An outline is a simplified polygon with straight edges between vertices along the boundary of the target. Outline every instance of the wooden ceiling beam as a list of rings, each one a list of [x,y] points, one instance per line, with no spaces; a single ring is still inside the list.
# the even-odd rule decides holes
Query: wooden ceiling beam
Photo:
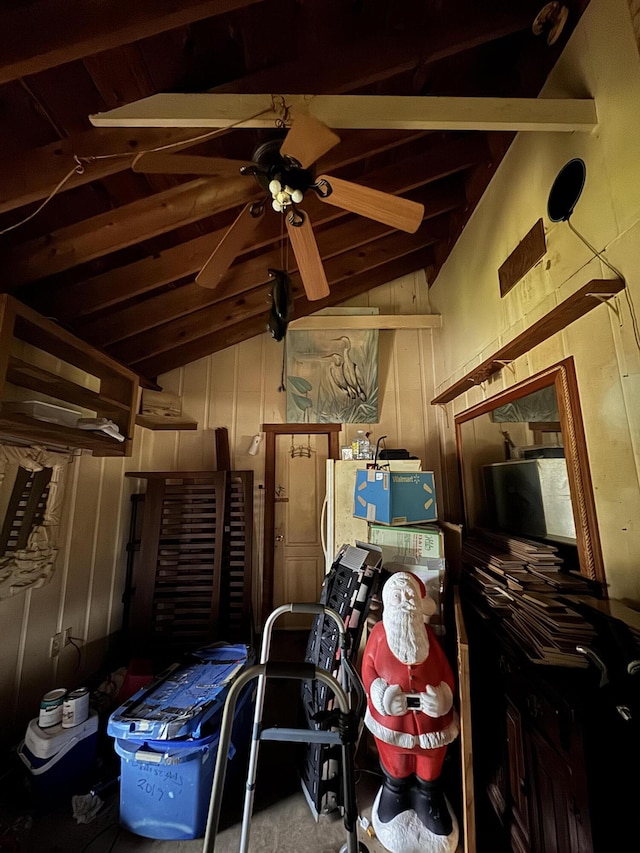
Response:
[[[69,174],[74,172],[64,184],[63,191],[82,186],[95,180],[101,180],[129,168],[134,157],[142,151],[169,144],[186,143],[179,148],[188,148],[188,141],[200,135],[192,130],[174,129],[95,129],[31,150],[18,157],[0,158],[0,213],[4,213],[48,197]],[[75,155],[82,159],[78,164],[74,159]]]
[[[130,334],[135,322],[139,322],[142,328],[150,328],[174,316],[178,316],[233,295],[237,295],[263,281],[267,267],[281,264],[269,252],[247,261],[237,260],[216,290],[205,289],[193,283],[184,285],[178,289],[155,295],[137,304],[128,304],[132,297],[150,292],[147,280],[134,275],[146,261],[139,262],[124,268],[132,274],[109,279],[110,273],[62,289],[54,302],[46,299],[38,301],[35,306],[41,312],[73,326],[95,344],[117,341]],[[460,181],[448,179],[411,192],[406,197],[425,205],[425,219],[430,220],[464,207],[467,203]],[[317,200],[306,207],[316,229],[344,218],[348,215],[340,209],[324,205]],[[112,307],[113,311],[107,314],[101,313],[95,321],[83,319],[88,313],[86,299],[83,295],[83,284],[92,287],[95,283],[101,286],[100,293],[89,293],[89,299],[101,300],[101,308]],[[260,239],[250,247],[252,252],[278,242],[280,235],[280,221],[274,217],[266,223]],[[221,229],[211,234],[190,242],[205,259],[227,229]],[[355,233],[352,244],[359,245],[369,229],[368,219],[358,218],[353,220]],[[438,240],[445,237],[439,233],[446,227],[442,222],[428,225],[430,231]],[[321,230],[318,235],[322,246],[326,243]],[[325,257],[334,254],[329,245]],[[117,308],[118,301],[126,303],[122,309]],[[193,269],[194,273],[201,267],[200,263]],[[171,282],[181,276],[174,275]],[[342,245],[346,238],[339,238]],[[447,221],[446,228],[451,231]]]
[[[51,234],[28,241],[9,251],[2,259],[5,289],[12,290],[24,283],[38,280],[215,214],[260,197],[261,193],[255,183],[240,176],[223,181],[203,178],[187,182],[61,229]]]
[[[142,360],[136,366],[136,371],[149,378],[154,378],[173,369],[219,351],[265,332],[269,312],[267,306],[261,314],[248,320],[207,331],[200,337],[187,343],[176,343],[175,348],[160,355]],[[301,294],[295,301],[295,318],[307,316],[327,307],[334,306],[409,273],[429,266],[434,259],[430,248],[426,248],[386,263],[371,271],[352,277],[341,285],[339,289],[325,300],[310,302]]]
[[[46,288],[34,295],[34,303],[39,311],[62,320],[78,318],[109,307],[119,302],[145,293],[190,274],[196,274],[226,231],[225,227],[218,230],[134,263],[67,286],[62,293]],[[381,131],[363,134],[359,132],[349,135],[339,147],[339,152],[319,160],[319,167],[324,171],[337,169],[361,159],[425,138],[428,134],[397,131]],[[279,228],[263,228],[258,240],[250,249],[256,249],[267,245],[279,237]],[[329,206],[324,205],[321,221],[328,221],[336,215]]]
[[[233,322],[237,322],[263,312],[265,305],[269,305],[269,295],[273,284],[267,283],[237,297],[232,297],[164,324],[145,333],[140,333],[107,349],[110,355],[126,365],[161,353],[172,347],[176,341],[184,342],[197,337],[205,331]],[[429,235],[421,236],[419,231],[414,234],[396,232],[369,245],[366,252],[355,250],[341,254],[323,263],[329,285],[334,288],[350,277],[366,272],[408,253],[430,246],[433,242]],[[294,294],[302,295],[304,291],[299,272],[290,276]]]
[[[159,325],[171,319],[175,319],[226,299],[236,297],[270,281],[268,268],[280,268],[282,261],[280,247],[233,266],[216,289],[210,290],[193,283],[179,287],[133,305],[127,306],[91,321],[82,321],[76,324],[86,338],[98,347],[107,347]],[[317,242],[323,262],[342,253],[351,251],[394,233],[394,228],[358,217],[344,224],[317,232]],[[423,223],[417,233],[421,239],[434,243],[447,237],[449,232],[448,218],[443,214]],[[290,263],[289,272],[296,272],[295,259],[289,250]]]
[[[437,28],[414,28],[398,33],[392,31],[350,40],[347,48],[340,51],[340,60],[336,61],[334,52],[317,50],[250,74],[209,90],[216,93],[289,92],[301,93],[308,92],[344,94],[382,83],[397,75],[419,68],[423,70],[431,64],[521,31],[528,30],[539,9],[539,3],[528,0],[516,5],[510,4],[498,11],[482,8],[477,19],[466,15],[464,21],[457,20],[450,24],[442,20]]]
[[[58,289],[42,287],[37,297],[31,300],[40,313],[75,326],[78,333],[83,336],[87,327],[83,318],[92,313],[101,312],[108,308],[117,308],[118,302],[126,302],[190,274],[195,274],[227,231],[225,227],[160,253],[156,256],[114,269],[86,281],[80,281]],[[423,203],[426,209],[425,216],[434,217],[465,206],[466,202],[465,194],[459,181],[449,179],[428,185],[426,189],[419,189],[407,194],[407,198]],[[315,206],[306,205],[316,228],[347,216],[341,209],[316,201]],[[270,218],[264,224],[260,239],[251,245],[251,251],[259,250],[280,239],[280,222],[275,218]],[[234,264],[219,287],[226,288],[235,278],[236,268]],[[163,311],[160,304],[145,302],[147,312]],[[103,315],[103,322],[108,325],[112,314]],[[204,288],[197,287],[201,296]],[[137,310],[135,305],[128,310]],[[150,298],[161,300],[161,296]]]
[[[179,185],[67,227],[48,235],[20,244],[2,255],[4,287],[9,290],[31,281],[35,281],[214,214],[257,199],[263,194],[255,181],[239,175],[225,180],[202,178]],[[483,151],[487,155],[484,138],[463,141],[447,146],[406,162],[407,175],[418,175],[423,170],[429,176],[439,170],[458,171],[467,160],[478,162]],[[373,173],[372,181],[380,181],[379,189],[387,191],[384,185],[389,174],[401,167],[396,166]],[[342,167],[338,149],[333,157],[326,159],[325,163],[331,171]],[[414,183],[403,181],[403,187],[392,191],[400,193],[427,181],[414,177]],[[349,158],[353,157],[353,150],[349,148]]]
[[[595,102],[590,98],[512,98],[358,95],[261,94],[163,93],[90,117],[91,122],[97,127],[180,127],[203,128],[246,127],[270,127],[284,116],[284,104],[289,118],[295,121],[296,115],[307,112],[333,129],[349,128],[368,129],[450,130],[592,132],[597,124]]]
[[[178,4],[172,0],[141,0],[128,4],[125,12],[119,0],[101,0],[87,8],[86,0],[38,0],[21,8],[9,9],[0,14],[0,84],[38,73],[50,68],[201,20],[253,5],[262,0],[182,0]]]
[[[333,55],[303,57],[251,74],[230,83],[213,88],[212,92],[260,92],[277,91],[288,87],[290,91],[311,91],[337,94],[350,92],[420,66],[423,72],[429,64],[529,28],[536,13],[532,3],[518,6],[498,15],[484,11],[482,24],[469,20],[443,31],[414,34],[409,44],[406,33],[397,36],[391,33],[359,40],[350,44],[348,52],[335,62]],[[94,129],[70,139],[32,150],[20,157],[0,160],[0,212],[11,210],[47,197],[74,166],[73,154],[91,157],[119,152],[132,153],[186,139],[196,134],[191,130],[151,128],[137,129]],[[129,167],[129,157],[90,161],[82,174],[76,174],[64,185],[66,190],[119,172]]]
[[[262,192],[253,180],[240,176],[223,181],[203,178],[183,184],[70,226],[53,233],[22,244],[1,256],[5,289],[11,290],[26,282],[35,281],[214,214],[259,198]],[[363,176],[361,182],[385,192],[400,194],[473,165],[488,155],[483,136],[473,136],[436,149],[426,149],[425,153]]]

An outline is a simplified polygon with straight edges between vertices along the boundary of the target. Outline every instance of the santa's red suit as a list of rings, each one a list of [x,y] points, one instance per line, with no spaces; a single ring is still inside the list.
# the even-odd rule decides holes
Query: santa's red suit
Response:
[[[413,773],[425,780],[436,780],[441,772],[447,745],[457,737],[459,730],[457,713],[452,706],[441,716],[433,717],[418,709],[408,708],[405,713],[385,713],[385,693],[397,686],[402,694],[423,694],[430,685],[446,692],[446,684],[452,695],[454,687],[454,677],[450,666],[434,633],[428,625],[424,625],[428,641],[428,655],[422,662],[411,664],[403,663],[390,651],[383,622],[379,622],[373,628],[367,642],[362,663],[362,677],[369,699],[364,723],[374,735],[383,767],[392,777],[403,778]]]

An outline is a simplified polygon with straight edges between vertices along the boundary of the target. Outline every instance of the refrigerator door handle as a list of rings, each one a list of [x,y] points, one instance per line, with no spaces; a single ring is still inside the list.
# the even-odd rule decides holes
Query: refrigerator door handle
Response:
[[[327,530],[327,521],[328,499],[327,495],[325,495],[322,505],[320,523],[320,535],[322,547],[325,558],[325,565],[327,565],[329,557],[328,553]]]

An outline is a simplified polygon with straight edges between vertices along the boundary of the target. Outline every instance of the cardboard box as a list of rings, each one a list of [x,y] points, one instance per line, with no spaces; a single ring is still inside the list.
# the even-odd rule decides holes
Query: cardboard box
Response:
[[[368,538],[370,543],[378,545],[382,550],[383,565],[398,563],[404,565],[418,565],[429,566],[428,559],[444,557],[443,533],[437,526],[429,525],[419,525],[407,527],[394,526],[390,527],[377,524],[370,524]]]
[[[354,516],[365,519],[369,522],[395,526],[433,521],[437,520],[436,498],[433,472],[392,472],[375,469],[357,470],[354,497]]]

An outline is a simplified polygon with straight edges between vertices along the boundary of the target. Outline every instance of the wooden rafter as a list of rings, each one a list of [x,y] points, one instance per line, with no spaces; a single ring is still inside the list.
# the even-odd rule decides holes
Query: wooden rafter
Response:
[[[282,261],[281,250],[275,249],[234,265],[217,288],[213,290],[203,288],[194,283],[161,293],[132,306],[126,305],[105,317],[101,315],[91,322],[81,321],[83,332],[95,345],[105,347],[167,322],[230,298],[238,297],[245,293],[270,281],[268,273],[268,268],[278,268]],[[319,231],[317,239],[320,252],[324,261],[343,253],[357,249],[394,232],[386,226],[359,218],[352,218],[347,223]],[[455,199],[460,205],[463,201],[461,194],[450,193],[449,197],[443,199],[443,210],[440,215],[425,221],[419,231],[420,239],[434,243],[448,236],[448,224],[445,212]],[[297,269],[294,262],[289,272]]]
[[[142,360],[134,367],[143,376],[154,377],[160,374],[265,332],[268,314],[266,308],[263,313],[239,322],[221,323],[213,329],[202,330],[201,335],[185,344],[178,344],[172,349],[162,354]],[[300,294],[295,301],[295,311],[296,317],[306,316],[323,308],[338,304],[417,269],[428,268],[434,259],[430,247],[390,261],[371,271],[352,276],[340,286],[339,292],[334,293],[325,300],[310,303]]]
[[[169,0],[138,0],[128,5],[125,13],[120,0],[105,0],[92,4],[89,11],[85,0],[39,0],[22,8],[7,10],[0,14],[0,84],[43,71],[49,68],[201,20],[255,4],[262,0],[182,0],[179,4]]]
[[[7,289],[12,289],[24,283],[37,280],[157,235],[258,198],[262,195],[256,183],[248,177],[227,180],[197,179],[62,229],[55,233],[20,245],[3,258],[3,270]],[[479,161],[487,151],[481,138],[475,142],[452,145],[441,151],[428,150],[422,155],[370,174],[367,178],[367,184],[385,192],[400,194],[465,168]],[[307,206],[315,201],[310,197]]]

